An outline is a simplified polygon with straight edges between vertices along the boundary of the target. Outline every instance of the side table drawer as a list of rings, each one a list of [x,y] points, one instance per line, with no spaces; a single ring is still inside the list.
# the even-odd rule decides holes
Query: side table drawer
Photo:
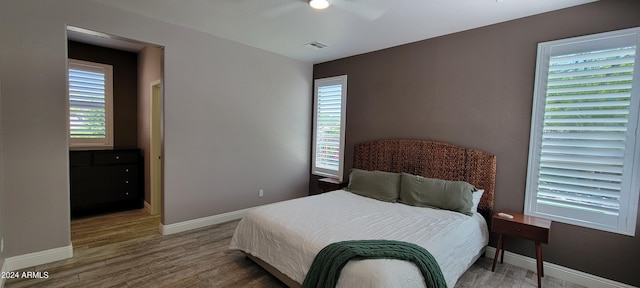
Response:
[[[519,237],[537,242],[548,243],[549,237],[549,230],[542,227],[528,225],[511,221],[507,219],[502,219],[498,217],[494,217],[492,225],[492,231],[497,233],[506,235]]]
[[[348,182],[344,182],[337,179],[331,178],[322,178],[318,180],[318,185],[319,189],[323,192],[327,192],[341,189],[347,186]]]

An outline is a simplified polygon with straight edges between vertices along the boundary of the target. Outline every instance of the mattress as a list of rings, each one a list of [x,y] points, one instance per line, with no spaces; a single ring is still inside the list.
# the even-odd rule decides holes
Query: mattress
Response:
[[[454,287],[458,279],[484,251],[488,241],[489,233],[484,219],[478,212],[471,216],[451,211],[410,206],[399,203],[390,203],[359,196],[343,190],[266,205],[250,210],[239,223],[232,238],[230,249],[239,250],[261,259],[298,283],[302,283],[316,254],[324,247],[330,243],[347,240],[385,239],[411,242],[426,248],[434,257],[440,266],[448,287]],[[424,287],[424,282],[419,270],[413,263],[391,259],[371,259],[369,260],[351,261],[343,268],[337,287]]]

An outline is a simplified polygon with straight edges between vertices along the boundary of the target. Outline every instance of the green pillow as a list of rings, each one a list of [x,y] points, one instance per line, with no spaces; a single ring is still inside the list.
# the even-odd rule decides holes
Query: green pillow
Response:
[[[399,195],[401,174],[379,171],[369,171],[357,169],[352,169],[349,179],[347,190],[355,194],[387,202],[397,202]]]
[[[403,173],[401,174],[400,202],[409,205],[421,207],[428,207],[444,209],[459,212],[468,215],[473,215],[472,209],[473,205],[473,192],[477,190],[473,185],[463,181],[451,181],[424,177]]]

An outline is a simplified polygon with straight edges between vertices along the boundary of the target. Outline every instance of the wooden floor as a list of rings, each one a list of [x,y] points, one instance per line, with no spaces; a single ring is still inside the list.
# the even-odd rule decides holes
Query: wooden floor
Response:
[[[20,271],[48,272],[48,279],[7,279],[5,287],[185,287],[282,287],[284,285],[250,260],[246,259],[242,253],[228,250],[228,245],[238,221],[234,221],[213,226],[161,237],[159,230],[159,216],[149,216],[144,210],[136,210],[75,220],[71,224],[74,258],[25,269]],[[480,258],[461,278],[455,288],[480,287],[536,287],[536,276],[533,272],[507,264],[498,265],[495,273],[491,272],[491,259]],[[567,287],[581,287],[546,275],[542,286],[548,288]]]

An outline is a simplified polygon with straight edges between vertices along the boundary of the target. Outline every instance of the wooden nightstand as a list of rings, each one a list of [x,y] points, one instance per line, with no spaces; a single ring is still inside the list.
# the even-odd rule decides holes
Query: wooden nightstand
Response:
[[[347,186],[348,182],[339,180],[334,178],[322,178],[318,180],[318,186],[322,191],[323,192],[327,192],[341,189]]]
[[[549,220],[512,212],[502,212],[513,216],[512,219],[501,217],[496,213],[492,219],[492,232],[500,233],[492,268],[493,272],[501,249],[502,253],[500,262],[503,263],[504,255],[504,243],[507,236],[516,237],[524,239],[531,240],[535,242],[537,268],[537,273],[538,287],[541,288],[541,277],[544,277],[543,265],[542,248],[541,243],[548,244],[550,236],[550,231],[551,221]]]

